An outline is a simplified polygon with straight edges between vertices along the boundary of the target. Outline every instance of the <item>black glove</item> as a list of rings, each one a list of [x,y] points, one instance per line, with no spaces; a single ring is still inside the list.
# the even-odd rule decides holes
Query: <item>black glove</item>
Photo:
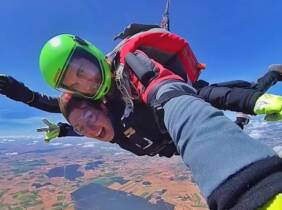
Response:
[[[32,102],[34,99],[34,93],[22,83],[13,78],[13,77],[1,74],[0,75],[0,94],[6,95],[7,97],[16,101],[20,101],[28,104]]]

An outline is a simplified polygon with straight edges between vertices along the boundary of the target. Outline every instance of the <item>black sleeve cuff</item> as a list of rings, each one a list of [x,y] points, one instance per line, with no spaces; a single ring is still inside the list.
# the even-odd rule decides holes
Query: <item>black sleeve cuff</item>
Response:
[[[254,210],[262,206],[268,202],[272,198],[277,194],[282,192],[282,159],[276,156],[258,161],[255,163],[248,166],[236,174],[231,177],[227,180],[212,193],[208,198],[208,203],[211,210],[225,210],[229,209],[236,210]]]

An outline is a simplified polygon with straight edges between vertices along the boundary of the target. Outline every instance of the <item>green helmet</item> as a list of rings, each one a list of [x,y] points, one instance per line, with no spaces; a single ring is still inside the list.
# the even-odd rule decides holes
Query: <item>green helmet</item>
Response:
[[[91,43],[76,36],[68,34],[63,34],[54,37],[47,42],[44,46],[41,51],[40,58],[40,69],[44,79],[52,87],[58,89],[63,89],[75,93],[79,94],[85,97],[97,100],[101,98],[107,94],[110,89],[111,83],[111,74],[110,65],[108,64],[104,54]],[[80,91],[68,86],[64,84],[64,79],[67,74],[70,64],[76,55],[85,55],[91,62],[95,64],[95,69],[98,69],[100,75],[99,76],[100,80],[96,87],[95,91],[91,94]]]

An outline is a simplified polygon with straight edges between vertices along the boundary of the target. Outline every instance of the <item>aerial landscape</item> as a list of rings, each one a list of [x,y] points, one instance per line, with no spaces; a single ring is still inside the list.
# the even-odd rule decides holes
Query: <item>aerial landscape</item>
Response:
[[[156,158],[136,157],[130,153],[124,152],[115,146],[99,143],[82,138],[74,139],[65,139],[48,144],[44,143],[42,139],[14,138],[1,138],[0,145],[1,157],[0,174],[0,209],[82,209],[110,209],[114,206],[118,209],[133,209],[137,206],[141,209],[172,209],[178,210],[191,209],[207,209],[206,204],[198,190],[197,186],[192,182],[190,173],[182,163],[178,156],[171,159],[163,158]]]
[[[61,209],[96,210],[109,210],[113,208],[127,210],[135,209],[152,210],[177,210],[208,209],[204,199],[192,179],[190,171],[185,166],[179,157],[165,158],[136,157],[128,152],[125,152],[116,146],[97,142],[86,138],[68,138],[58,139],[48,144],[43,141],[41,137],[0,137],[0,156],[1,160],[0,169],[0,210],[6,210],[13,209],[17,210],[26,209],[50,209],[57,210]],[[245,129],[250,135],[259,140],[264,141],[275,149],[279,154],[282,150],[282,146],[279,134],[282,127],[282,123],[267,123],[259,121],[254,121]]]

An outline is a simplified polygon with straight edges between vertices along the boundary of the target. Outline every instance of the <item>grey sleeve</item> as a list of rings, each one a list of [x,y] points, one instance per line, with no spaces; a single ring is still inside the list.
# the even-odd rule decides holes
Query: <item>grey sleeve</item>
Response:
[[[276,155],[273,150],[267,146],[255,140],[250,137],[229,119],[225,117],[223,112],[213,107],[199,98],[187,95],[183,95],[169,100],[164,106],[164,123],[176,146],[185,164],[191,168],[192,174],[194,179],[199,186],[203,194],[206,198],[222,183],[229,177],[248,165],[265,158]],[[169,83],[160,87],[157,94],[157,98],[169,90],[175,89],[178,90],[188,85],[179,81],[174,83]]]

